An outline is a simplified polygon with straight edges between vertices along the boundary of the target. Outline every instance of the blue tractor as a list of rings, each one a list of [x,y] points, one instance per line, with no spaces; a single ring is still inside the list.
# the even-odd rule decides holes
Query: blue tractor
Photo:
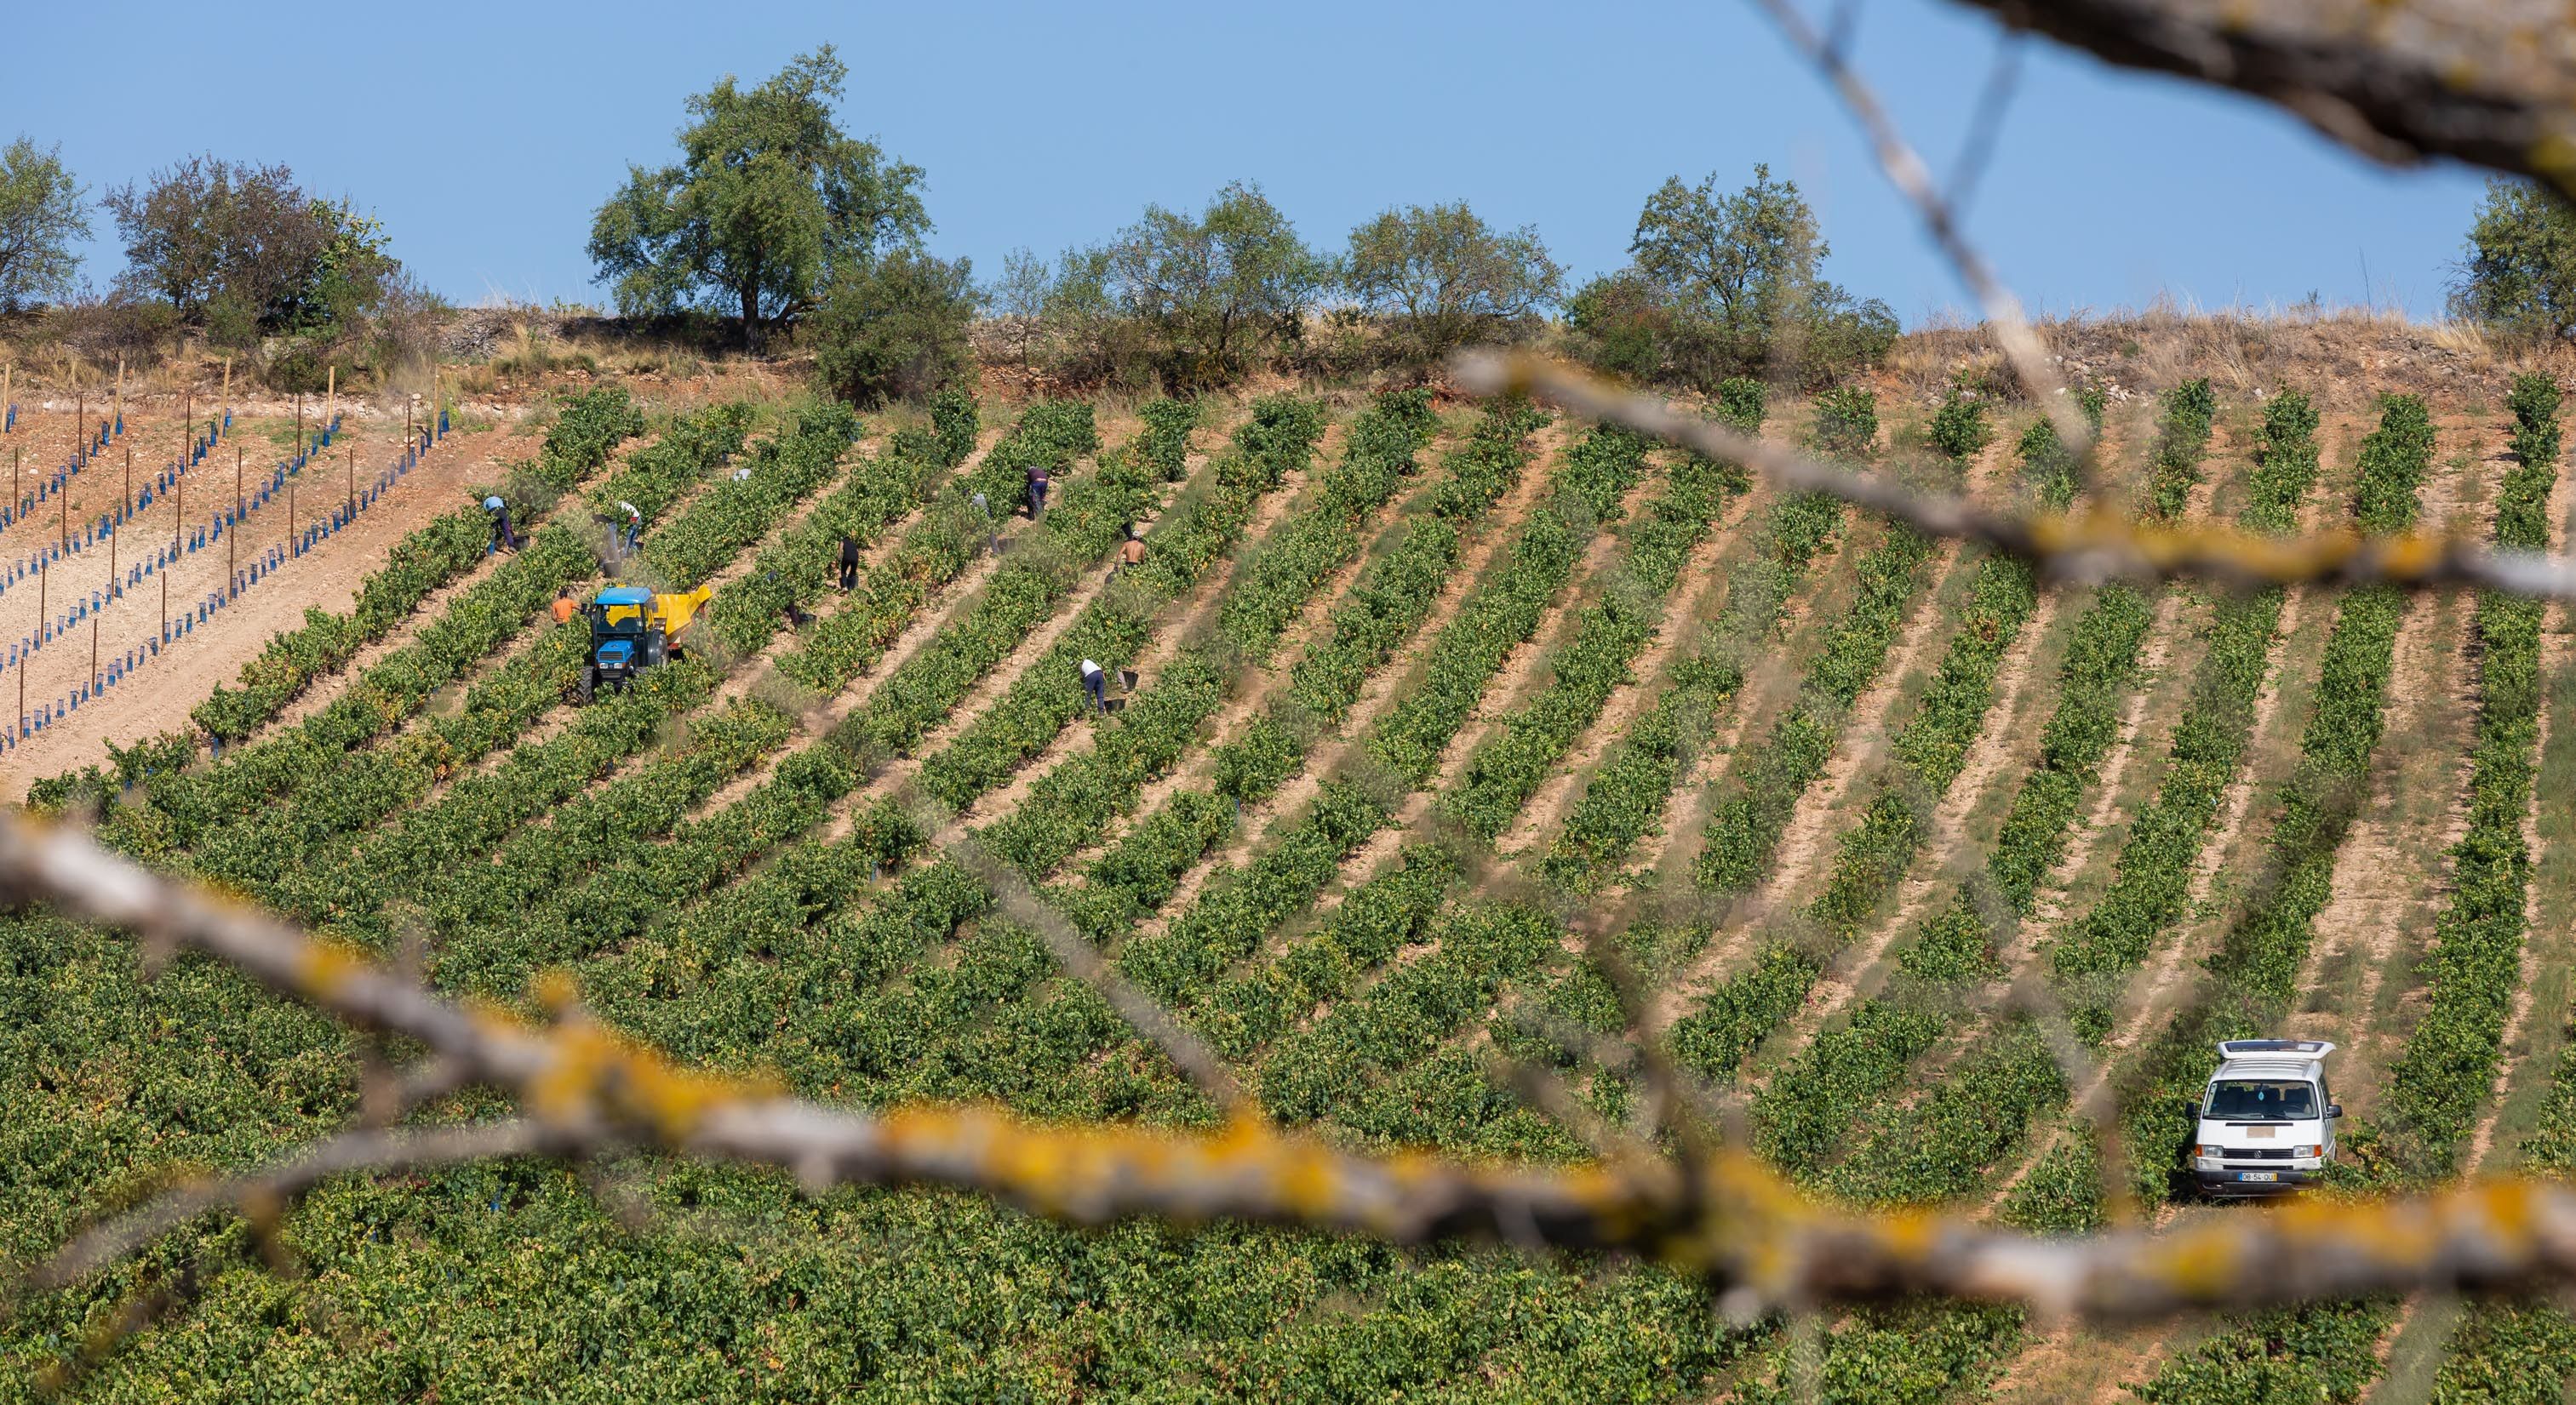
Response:
[[[579,701],[587,703],[602,686],[621,691],[641,670],[684,656],[677,638],[713,594],[710,586],[683,594],[659,594],[637,587],[619,586],[603,589],[583,608],[591,630],[590,652],[576,686]]]

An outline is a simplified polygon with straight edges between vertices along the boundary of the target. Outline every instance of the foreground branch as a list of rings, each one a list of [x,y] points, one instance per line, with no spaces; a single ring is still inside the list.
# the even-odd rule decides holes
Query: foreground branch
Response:
[[[2532,0],[2414,0],[2399,6],[2368,0],[2278,0],[2253,6],[2221,0],[1964,0],[2013,27],[2032,31],[2123,66],[2179,75],[2262,98],[2298,116],[2332,139],[2378,161],[2402,164],[2439,156],[2542,181],[2576,198],[2576,46],[2569,45],[2566,7]]]
[[[1480,350],[1461,353],[1450,364],[1457,382],[1476,394],[1519,394],[1589,418],[1623,424],[1649,437],[1743,464],[1793,492],[1821,492],[1898,520],[1936,537],[1960,538],[2031,561],[2051,577],[2082,582],[2205,577],[2236,585],[2390,584],[2411,588],[2470,585],[2546,599],[2576,600],[2576,561],[2544,554],[2490,550],[2467,535],[2432,530],[2371,537],[2341,528],[2287,541],[2214,525],[2154,523],[2111,512],[2027,513],[1990,509],[1959,496],[1918,491],[1890,478],[1822,463],[1794,450],[1676,410],[1660,398],[1634,393],[1588,373],[1529,353]]]
[[[1847,47],[1809,25],[1791,0],[1753,0],[1834,89],[1867,138],[1884,175],[1914,207],[1928,234],[1978,301],[1991,331],[2026,393],[2038,402],[2070,457],[2079,465],[2089,464],[2095,436],[2015,297],[1967,237],[1952,201],[1941,193],[1928,168],[1847,58]]]
[[[251,1213],[325,1177],[522,1153],[581,1159],[638,1148],[784,1167],[814,1191],[837,1185],[937,1185],[985,1194],[1080,1224],[1140,1215],[1188,1224],[1226,1218],[1336,1230],[1409,1244],[1473,1235],[1524,1245],[1623,1251],[1696,1270],[1732,1302],[1776,1306],[1919,1292],[2023,1303],[2043,1313],[2118,1319],[2201,1306],[2576,1279],[2576,1192],[2537,1183],[2504,1182],[2406,1201],[2351,1206],[2316,1200],[2210,1219],[2182,1232],[2045,1242],[1932,1212],[1856,1213],[1805,1198],[1740,1151],[1567,1167],[1473,1164],[1420,1155],[1362,1156],[1279,1131],[1249,1112],[1213,1134],[1038,1125],[992,1109],[904,1107],[873,1113],[788,1098],[753,1083],[685,1070],[579,1015],[556,982],[547,1001],[566,1014],[552,1025],[455,1002],[269,916],[134,866],[75,831],[0,812],[0,899],[48,902],[75,919],[133,928],[148,940],[212,956],[360,1029],[418,1039],[438,1059],[515,1098],[527,1120],[449,1129],[355,1132],[243,1177],[188,1188],[67,1246],[39,1281],[54,1284],[94,1270],[197,1214],[226,1205]]]

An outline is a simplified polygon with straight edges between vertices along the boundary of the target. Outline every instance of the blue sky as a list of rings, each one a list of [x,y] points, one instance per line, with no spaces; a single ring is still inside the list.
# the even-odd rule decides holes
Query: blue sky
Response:
[[[590,214],[632,163],[668,160],[685,97],[728,71],[757,82],[799,51],[831,41],[852,69],[843,125],[927,169],[935,248],[997,275],[1005,252],[1100,240],[1152,202],[1194,207],[1228,179],[1257,179],[1315,244],[1337,247],[1350,226],[1391,205],[1463,198],[1499,224],[1533,223],[1578,276],[1618,266],[1642,200],[1668,174],[1740,182],[1758,160],[1797,181],[1818,209],[1834,254],[1828,274],[1914,323],[1965,302],[1837,107],[1749,7],[1734,2],[1439,6],[1314,0],[1297,6],[755,3],[261,5],[255,20],[167,2],[29,6],[11,21],[11,83],[0,91],[0,132],[54,143],[94,192],[194,151],[290,164],[310,187],[372,207],[428,286],[456,300],[605,300],[582,253]],[[2162,294],[2201,305],[2373,301],[2435,316],[2483,181],[2455,166],[2394,173],[2349,156],[2268,107],[2030,44],[2016,103],[1969,225],[2027,302],[2055,311],[2139,305]],[[1982,15],[1929,0],[1882,0],[1864,9],[1858,56],[1937,171],[1947,171],[1998,39]],[[103,285],[122,262],[103,214],[84,272]]]

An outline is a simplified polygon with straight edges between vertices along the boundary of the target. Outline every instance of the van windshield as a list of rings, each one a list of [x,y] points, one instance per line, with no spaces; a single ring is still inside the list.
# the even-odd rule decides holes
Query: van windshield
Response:
[[[2309,1120],[2318,1116],[2314,1086],[2304,1082],[2259,1080],[2227,1080],[2211,1084],[2205,1117],[2218,1120],[2250,1121],[2265,1120]]]

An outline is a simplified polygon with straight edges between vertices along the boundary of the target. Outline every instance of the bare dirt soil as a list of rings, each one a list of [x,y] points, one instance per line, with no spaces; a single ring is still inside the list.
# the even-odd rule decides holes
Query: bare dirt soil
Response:
[[[259,654],[272,636],[299,627],[307,610],[346,611],[364,577],[382,564],[394,543],[435,516],[473,502],[476,489],[503,478],[502,463],[534,453],[536,441],[508,424],[451,435],[354,522],[283,565],[142,665],[134,675],[0,758],[0,795],[20,799],[33,781],[104,758],[104,742],[131,743],[188,726],[188,712]],[[189,474],[179,492],[157,500],[117,531],[114,569],[103,541],[55,565],[42,593],[25,581],[0,594],[0,640],[33,635],[43,614],[59,618],[70,601],[119,581],[138,553],[168,543],[158,524],[168,514],[200,528],[234,498],[232,468],[221,448]],[[108,602],[93,616],[101,663],[159,637],[165,573],[170,614],[177,618],[225,584],[233,565],[289,538],[288,503],[279,497],[239,526],[239,548],[205,547]],[[346,454],[354,449],[360,488],[400,450],[401,413],[344,403],[344,435],[302,475],[293,510],[298,528],[341,504],[347,495]],[[42,647],[24,667],[0,675],[0,715],[16,717],[21,682],[28,710],[65,698],[91,676],[90,620]],[[238,409],[233,433],[252,475],[287,452],[271,431],[293,438],[293,420],[260,403]],[[71,520],[109,509],[122,494],[122,453],[102,459],[74,479]],[[129,437],[138,443],[180,440],[179,405],[128,404]],[[15,560],[42,545],[42,519],[0,531],[0,556]],[[70,416],[37,410],[31,418],[68,445]],[[151,471],[137,453],[137,483]]]

